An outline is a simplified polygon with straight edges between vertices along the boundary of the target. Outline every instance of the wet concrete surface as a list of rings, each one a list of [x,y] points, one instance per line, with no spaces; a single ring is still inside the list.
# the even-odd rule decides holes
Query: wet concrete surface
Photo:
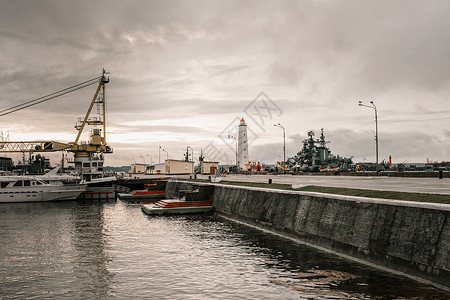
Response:
[[[287,184],[295,185],[295,187],[299,187],[311,185],[331,187],[339,187],[374,190],[422,193],[439,194],[445,194],[450,195],[450,178],[414,178],[398,177],[376,176],[322,176],[300,175],[239,175],[231,174],[221,179],[225,181],[234,181],[251,182],[268,183],[269,179],[272,179],[272,183]],[[139,175],[140,178],[155,178],[159,175]],[[174,175],[173,177],[188,179],[191,175]],[[208,179],[211,175],[197,175],[197,179]]]

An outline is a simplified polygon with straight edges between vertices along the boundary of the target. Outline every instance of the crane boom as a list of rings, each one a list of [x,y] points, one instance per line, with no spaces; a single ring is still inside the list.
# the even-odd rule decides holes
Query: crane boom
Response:
[[[77,144],[85,126],[88,121],[89,116],[91,112],[100,90],[103,84],[102,85],[102,81],[100,81],[92,101],[90,105],[83,121],[80,127],[79,127],[77,136],[74,143]]]
[[[102,76],[98,78],[98,86],[83,121],[75,126],[78,131],[75,141],[67,143],[54,141],[0,141],[0,152],[52,152],[66,150],[74,153],[76,155],[88,155],[99,152],[104,153],[112,153],[112,148],[107,145],[106,140],[106,111],[105,107],[106,103],[105,88],[105,84],[109,82],[109,78],[106,78],[105,74],[107,74],[103,68],[103,72]],[[81,135],[86,125],[102,126],[103,132],[103,136],[100,128],[93,128],[90,138],[92,139],[87,143],[78,144]],[[91,119],[89,117],[95,103],[102,106],[101,110],[103,113],[99,118]]]
[[[28,142],[20,141],[14,142],[16,141],[0,141],[0,151],[3,152],[51,152],[65,150],[69,149],[73,146],[70,144],[53,141],[32,141]]]

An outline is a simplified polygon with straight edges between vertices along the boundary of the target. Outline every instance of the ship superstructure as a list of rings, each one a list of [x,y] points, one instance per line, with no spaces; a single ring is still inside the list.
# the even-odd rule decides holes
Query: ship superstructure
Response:
[[[333,155],[326,144],[331,143],[325,139],[324,133],[322,127],[320,138],[315,140],[314,135],[316,134],[312,131],[308,131],[308,138],[303,141],[303,147],[295,156],[288,159],[288,163],[291,170],[298,171],[306,171],[315,172],[320,171],[339,170],[341,171],[349,169],[352,162],[353,157],[347,158],[337,155]]]

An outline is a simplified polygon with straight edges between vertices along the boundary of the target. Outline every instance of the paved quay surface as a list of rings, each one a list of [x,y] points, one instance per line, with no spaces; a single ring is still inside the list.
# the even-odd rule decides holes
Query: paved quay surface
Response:
[[[229,175],[223,180],[232,181],[261,182],[267,182],[270,177],[273,183],[289,184],[301,186],[313,185],[331,187],[341,187],[363,189],[389,191],[424,193],[439,194],[446,194],[450,195],[450,178],[441,179],[435,178],[415,178],[387,177],[381,176],[377,177],[343,176],[318,176],[296,175]]]
[[[439,179],[437,178],[414,178],[398,177],[374,176],[370,177],[360,176],[319,176],[297,175],[235,175],[233,174],[223,178],[223,180],[228,181],[257,182],[266,183],[271,179],[273,183],[288,184],[296,185],[300,187],[310,185],[333,187],[339,187],[387,191],[410,192],[420,193],[441,194],[445,194],[450,195],[450,178]],[[165,176],[163,175],[139,175],[140,178],[155,178]],[[173,175],[170,177],[183,178],[189,178],[190,175]],[[208,179],[210,175],[196,175],[200,179]]]

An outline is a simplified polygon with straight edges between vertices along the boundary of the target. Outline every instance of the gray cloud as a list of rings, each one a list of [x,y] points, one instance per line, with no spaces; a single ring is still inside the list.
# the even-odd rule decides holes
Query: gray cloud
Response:
[[[383,133],[380,137],[379,147],[380,161],[384,160],[388,161],[390,154],[394,163],[408,162],[412,163],[425,162],[429,159],[435,161],[439,161],[439,158],[445,156],[446,151],[442,144],[442,139],[435,135],[430,135],[408,131],[394,134],[390,133]],[[353,157],[353,162],[375,161],[375,148],[374,135],[373,131],[353,132],[348,132],[341,134],[337,131],[325,131],[326,140],[331,142],[327,145],[334,155],[339,155],[342,157]],[[282,140],[278,143],[268,143],[249,148],[251,159],[268,162],[282,161],[283,154],[282,145]],[[286,157],[293,157],[302,147],[302,141],[307,138],[306,134],[302,135],[295,134],[289,137],[286,141]],[[316,134],[316,139],[320,133],[320,130],[313,130]],[[446,131],[446,136],[450,138],[450,133]]]
[[[379,108],[384,157],[391,153],[406,160],[425,159],[428,155],[447,160],[450,152],[438,146],[448,139],[448,133],[441,129],[450,109],[447,101],[450,90],[450,41],[447,37],[450,20],[447,15],[450,5],[447,1],[376,1],[372,2],[350,1],[317,2],[299,1],[119,1],[1,1],[0,24],[0,110],[100,75],[102,66],[112,73],[108,87],[108,108],[110,125],[126,133],[135,130],[187,135],[185,140],[218,137],[213,128],[226,127],[261,91],[265,91],[284,110],[280,120],[286,127],[289,138],[288,149],[293,154],[309,128],[324,127],[331,137],[335,133],[331,146],[343,155],[369,158],[373,150],[373,139],[366,125],[374,113],[357,107],[357,100],[374,100]],[[2,128],[12,127],[21,132],[57,132],[69,136],[74,132],[73,125],[85,112],[93,94],[93,89],[86,89],[57,100],[0,119]],[[260,134],[256,153],[262,160],[275,161],[280,146],[273,142],[275,134],[268,130]],[[198,118],[199,125],[182,127],[171,123],[170,118]],[[164,125],[130,127],[129,122],[149,120],[168,123]],[[211,117],[218,121],[214,124],[203,125],[202,120]],[[402,123],[427,118],[444,119],[418,122]],[[115,140],[119,154],[124,145]],[[197,147],[205,147],[207,142],[198,142]],[[338,128],[349,133],[340,135]],[[142,148],[136,143],[136,152]]]
[[[161,125],[138,125],[134,126],[124,124],[126,125],[120,125],[121,130],[124,132],[141,132],[156,133],[154,132],[161,133],[177,133],[190,134],[205,135],[207,136],[215,133],[206,131],[205,129],[200,127],[188,126]]]

